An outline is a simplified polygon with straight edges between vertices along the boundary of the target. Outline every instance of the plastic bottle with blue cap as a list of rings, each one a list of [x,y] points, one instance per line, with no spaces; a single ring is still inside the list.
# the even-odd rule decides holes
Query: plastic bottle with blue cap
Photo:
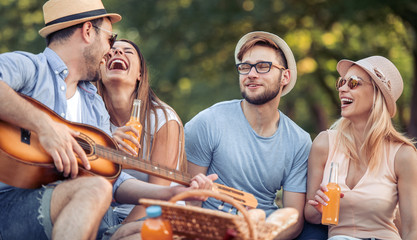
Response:
[[[170,224],[169,221],[162,219],[162,211],[160,206],[151,206],[146,209],[147,217],[147,218],[144,222],[142,227],[141,234],[142,240],[156,240],[154,239],[163,240],[172,240],[173,238],[172,229]]]

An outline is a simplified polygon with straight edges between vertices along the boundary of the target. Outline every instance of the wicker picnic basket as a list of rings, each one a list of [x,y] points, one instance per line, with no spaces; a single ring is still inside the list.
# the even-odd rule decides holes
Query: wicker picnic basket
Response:
[[[163,218],[169,220],[172,226],[173,232],[175,236],[174,239],[191,239],[222,240],[229,229],[233,229],[237,235],[234,239],[249,240],[267,240],[274,239],[281,232],[290,226],[294,223],[293,218],[290,222],[280,225],[282,226],[266,222],[258,222],[254,223],[249,216],[248,211],[239,203],[230,197],[226,195],[212,191],[206,190],[192,190],[177,195],[169,201],[154,200],[148,199],[141,199],[140,203],[146,206],[157,205],[161,206]],[[234,206],[243,216],[235,215],[224,212],[193,206],[186,206],[174,204],[178,201],[194,196],[212,197],[230,204]]]

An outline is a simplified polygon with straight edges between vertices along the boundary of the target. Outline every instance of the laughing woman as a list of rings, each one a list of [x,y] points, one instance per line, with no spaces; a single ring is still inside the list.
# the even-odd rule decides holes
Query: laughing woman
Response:
[[[337,83],[337,87],[341,104],[341,117],[330,129],[319,134],[313,143],[308,163],[308,177],[307,202],[305,210],[306,219],[312,223],[320,223],[322,207],[328,200],[324,193],[329,176],[330,162],[338,162],[339,166],[338,180],[343,196],[340,201],[339,225],[329,226],[329,239],[406,239],[417,239],[417,151],[412,141],[395,130],[391,121],[396,111],[396,102],[403,90],[403,81],[399,72],[392,62],[382,56],[373,56],[355,62],[348,60],[342,60],[337,64],[337,69],[341,77]],[[400,232],[394,223],[394,217],[398,205],[402,224]]]
[[[179,118],[173,109],[158,98],[149,86],[148,76],[148,72],[145,60],[137,45],[129,40],[118,40],[114,45],[101,64],[101,72],[102,78],[97,84],[98,91],[104,101],[110,116],[113,137],[122,149],[125,148],[133,155],[137,154],[146,160],[174,169],[178,168],[183,172],[185,169],[183,158],[183,126]],[[140,143],[127,134],[128,131],[135,131],[133,128],[125,125],[129,121],[134,99],[141,99],[140,121],[143,127],[142,133],[140,137]],[[120,205],[114,210],[120,218],[128,222],[146,215],[144,207],[140,206],[133,207],[133,205]],[[170,181],[136,171],[132,170],[124,170],[138,179],[152,183],[163,185],[171,185]],[[135,143],[139,147],[139,153],[133,152],[135,151],[122,140],[127,139]],[[132,210],[132,214],[126,217]]]

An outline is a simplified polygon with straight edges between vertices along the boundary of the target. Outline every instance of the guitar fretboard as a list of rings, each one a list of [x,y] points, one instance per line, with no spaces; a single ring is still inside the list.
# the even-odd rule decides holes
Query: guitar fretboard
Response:
[[[149,161],[145,161],[138,158],[135,158],[118,150],[113,149],[105,147],[99,145],[95,145],[95,153],[99,156],[109,160],[115,163],[128,167],[136,168],[140,171],[166,179],[189,187],[191,180],[191,176],[185,173],[162,166],[156,163],[153,163]]]

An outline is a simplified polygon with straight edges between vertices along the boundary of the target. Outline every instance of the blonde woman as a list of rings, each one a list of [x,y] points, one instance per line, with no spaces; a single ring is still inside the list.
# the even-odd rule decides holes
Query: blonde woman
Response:
[[[110,116],[111,126],[111,130],[114,138],[122,149],[125,148],[133,155],[137,154],[144,159],[173,169],[178,168],[185,172],[185,167],[183,160],[183,126],[179,118],[173,109],[158,98],[149,86],[149,77],[145,59],[136,44],[129,40],[118,40],[106,56],[101,65],[101,74],[102,79],[97,82],[98,93],[102,96]],[[125,126],[129,120],[134,99],[140,99],[142,103],[141,106],[140,119],[143,129],[140,139],[140,143],[132,137],[125,133],[131,131],[137,132],[131,127]],[[161,185],[171,185],[170,181],[133,170],[124,170],[129,174],[141,180]],[[124,220],[127,222],[145,216],[145,212],[143,206],[136,206],[130,216]],[[133,205],[122,205],[115,208],[115,211],[122,220],[131,212]],[[122,140],[127,139],[136,144],[139,148],[139,153],[137,153]]]
[[[403,90],[403,80],[395,65],[386,58],[379,56],[373,56],[355,62],[348,60],[342,60],[337,64],[337,69],[341,77],[337,83],[337,87],[341,104],[341,117],[330,129],[319,134],[313,143],[308,166],[308,177],[307,202],[305,210],[306,219],[312,223],[320,223],[322,205],[326,205],[328,200],[324,193],[327,190],[325,186],[329,178],[330,162],[339,162],[338,182],[342,190],[339,221],[338,225],[329,227],[329,239],[417,239],[417,164],[417,151],[412,141],[401,134],[394,128],[391,119],[396,113],[396,102]],[[394,217],[398,205],[401,214],[402,226],[400,232],[394,223]]]

